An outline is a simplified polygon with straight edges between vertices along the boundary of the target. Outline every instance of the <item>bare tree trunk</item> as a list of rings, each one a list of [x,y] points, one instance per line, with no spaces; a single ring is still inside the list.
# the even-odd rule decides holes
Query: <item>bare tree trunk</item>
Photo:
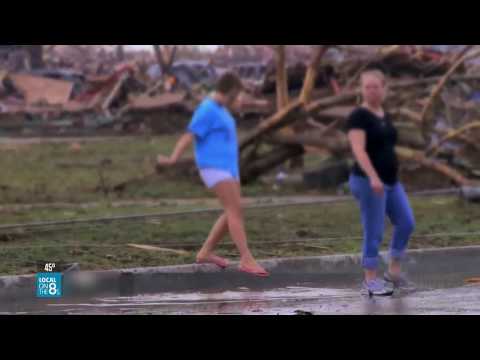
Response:
[[[41,69],[45,67],[45,65],[43,57],[43,45],[27,45],[26,48],[29,56],[30,64],[32,70],[39,69]]]
[[[125,61],[125,58],[124,45],[118,45],[116,51],[117,60],[123,62],[121,61]]]
[[[166,66],[165,64],[164,55],[162,49],[160,45],[153,45],[154,51],[156,56],[157,62],[162,72],[163,73]]]
[[[177,46],[173,46],[172,48],[168,48],[162,49],[161,45],[153,45],[154,51],[163,76],[170,75],[175,58],[177,50]]]
[[[280,110],[288,106],[289,102],[289,92],[288,75],[286,59],[286,45],[278,45],[275,47],[276,61],[276,74],[277,72],[276,81],[277,106],[277,110]],[[291,159],[289,166],[290,170],[301,169],[304,167],[304,160],[302,156],[298,156]],[[285,127],[278,132],[282,135],[289,136],[295,135],[295,130],[291,127]]]
[[[176,45],[174,45],[171,49],[168,64],[167,62],[167,66],[169,70],[170,71],[175,61],[177,52],[178,50],[178,46]]]
[[[312,61],[308,67],[303,87],[300,98],[305,105],[309,103],[311,98],[311,95],[315,87],[316,80],[318,75],[318,69],[320,65],[322,59],[325,54],[328,50],[330,46],[319,46],[316,50]]]
[[[277,106],[277,110],[280,110],[287,106],[289,102],[288,85],[288,79],[286,61],[286,52],[285,45],[275,45],[276,63],[276,74],[277,72],[276,80]]]

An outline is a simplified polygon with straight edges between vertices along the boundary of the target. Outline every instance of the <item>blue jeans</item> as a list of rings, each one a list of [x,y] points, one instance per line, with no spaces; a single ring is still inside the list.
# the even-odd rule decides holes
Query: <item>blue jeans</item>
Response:
[[[383,240],[385,228],[385,218],[387,215],[395,228],[390,249],[390,255],[393,260],[400,261],[404,258],[410,238],[415,228],[415,219],[406,193],[403,186],[399,183],[392,186],[385,185],[385,191],[384,196],[376,195],[371,187],[369,178],[351,175],[350,180],[350,188],[352,193],[359,203],[364,234],[363,253],[363,267],[368,270],[376,270],[379,266],[379,251]]]

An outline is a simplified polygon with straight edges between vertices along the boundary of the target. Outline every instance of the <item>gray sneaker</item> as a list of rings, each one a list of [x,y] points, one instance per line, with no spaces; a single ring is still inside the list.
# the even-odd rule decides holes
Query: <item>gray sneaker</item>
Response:
[[[392,296],[394,292],[393,288],[391,288],[382,280],[378,279],[370,281],[366,281],[363,283],[362,294],[366,296],[372,297],[376,296],[381,297],[385,297]]]
[[[388,283],[392,285],[395,289],[405,291],[413,291],[417,290],[415,284],[408,280],[408,279],[405,274],[401,274],[397,276],[393,276],[388,272],[386,272],[384,276],[384,280]]]

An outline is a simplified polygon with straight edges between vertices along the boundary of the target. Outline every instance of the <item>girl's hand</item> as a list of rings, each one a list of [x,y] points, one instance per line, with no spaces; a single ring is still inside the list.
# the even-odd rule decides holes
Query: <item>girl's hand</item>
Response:
[[[176,162],[169,157],[162,155],[158,155],[157,160],[157,164],[160,166],[166,167],[173,166],[175,163]]]

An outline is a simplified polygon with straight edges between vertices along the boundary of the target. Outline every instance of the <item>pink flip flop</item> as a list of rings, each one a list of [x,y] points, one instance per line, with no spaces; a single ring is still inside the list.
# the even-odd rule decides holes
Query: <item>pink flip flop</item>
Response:
[[[245,267],[243,266],[239,266],[238,270],[247,274],[259,277],[269,277],[270,275],[268,272],[264,271],[259,272]]]
[[[200,265],[204,264],[208,264],[215,265],[222,269],[226,269],[228,267],[229,263],[228,261],[221,258],[217,256],[211,256],[210,258],[205,260],[199,261],[197,259],[196,263]]]

